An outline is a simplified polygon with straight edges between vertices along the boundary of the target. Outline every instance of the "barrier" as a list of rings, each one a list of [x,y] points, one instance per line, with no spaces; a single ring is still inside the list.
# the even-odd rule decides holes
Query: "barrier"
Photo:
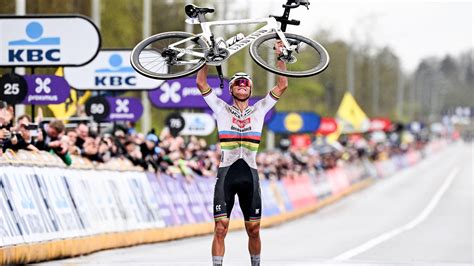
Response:
[[[213,232],[213,200],[214,178],[195,176],[191,180],[179,175],[173,176],[140,171],[127,162],[115,160],[105,165],[94,166],[84,158],[74,158],[72,167],[65,168],[61,160],[48,153],[31,154],[7,152],[0,160],[0,263],[24,263],[85,254],[105,249],[184,238]],[[378,177],[388,176],[401,167],[412,165],[421,159],[419,151],[373,164],[367,161],[343,166],[313,175],[306,174],[280,180],[260,180],[263,209],[261,227],[269,227],[312,212],[370,184]],[[244,228],[237,197],[232,215],[231,231]]]

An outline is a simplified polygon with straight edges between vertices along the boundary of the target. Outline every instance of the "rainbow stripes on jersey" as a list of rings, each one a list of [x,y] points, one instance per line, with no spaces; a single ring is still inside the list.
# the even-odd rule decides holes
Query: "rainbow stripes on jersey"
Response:
[[[226,150],[231,150],[242,147],[252,151],[257,151],[258,149],[261,137],[261,133],[257,132],[248,132],[242,133],[231,131],[219,131],[219,138],[221,149]]]

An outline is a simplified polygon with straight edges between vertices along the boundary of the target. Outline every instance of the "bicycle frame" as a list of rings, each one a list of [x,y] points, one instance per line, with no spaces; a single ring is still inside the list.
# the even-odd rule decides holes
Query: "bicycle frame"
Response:
[[[198,37],[203,38],[209,45],[211,50],[213,49],[212,45],[211,36],[215,35],[211,32],[211,27],[222,25],[230,25],[253,24],[266,23],[265,25],[253,32],[247,35],[241,40],[226,48],[230,55],[224,60],[217,63],[221,64],[233,55],[241,50],[250,44],[256,39],[264,34],[274,31],[278,34],[284,45],[287,50],[293,50],[282,31],[281,31],[275,18],[269,17],[270,18],[254,19],[233,20],[202,22],[200,24],[203,32],[170,45],[169,48],[180,52],[179,56],[186,54],[204,58],[204,53],[195,52],[180,48],[174,47],[180,44]]]

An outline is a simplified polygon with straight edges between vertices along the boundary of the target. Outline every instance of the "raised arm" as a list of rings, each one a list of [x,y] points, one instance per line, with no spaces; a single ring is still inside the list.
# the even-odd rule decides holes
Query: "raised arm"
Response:
[[[277,78],[277,82],[276,86],[272,89],[272,93],[279,98],[285,91],[287,89],[288,85],[288,81],[287,77],[278,75]],[[277,56],[278,56],[282,53],[283,42],[279,41],[275,44],[275,48]],[[286,70],[286,65],[284,61],[280,60],[277,61],[277,66],[279,69]]]
[[[199,70],[197,74],[196,80],[197,86],[209,107],[213,110],[214,113],[218,113],[225,107],[226,103],[218,97],[216,95],[211,88],[207,82],[208,69],[208,65],[204,65],[204,67]]]
[[[207,64],[198,71],[196,79],[197,86],[200,91],[203,95],[208,93],[210,89],[210,87],[208,83],[207,84],[208,68]]]

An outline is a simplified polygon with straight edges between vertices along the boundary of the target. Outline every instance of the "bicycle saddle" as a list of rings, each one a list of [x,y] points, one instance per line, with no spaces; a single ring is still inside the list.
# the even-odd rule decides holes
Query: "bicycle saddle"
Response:
[[[189,4],[185,6],[185,12],[188,17],[192,18],[196,18],[200,14],[213,13],[215,9],[211,8],[206,8],[198,7],[192,4]]]

